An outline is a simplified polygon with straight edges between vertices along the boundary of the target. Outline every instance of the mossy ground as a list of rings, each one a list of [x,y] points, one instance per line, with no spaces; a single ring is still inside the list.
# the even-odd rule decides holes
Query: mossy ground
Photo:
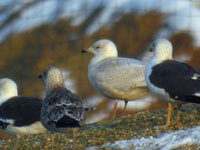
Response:
[[[117,140],[121,140],[151,136],[155,136],[163,132],[172,132],[179,129],[183,129],[200,125],[200,108],[198,105],[189,104],[182,106],[182,111],[180,121],[177,125],[172,126],[165,129],[160,129],[157,127],[166,124],[166,109],[160,110],[156,110],[141,112],[135,114],[129,115],[115,119],[103,121],[83,126],[82,128],[77,131],[78,135],[75,141],[72,140],[71,132],[62,133],[58,133],[54,134],[54,140],[53,149],[65,150],[68,149],[84,149],[88,147],[97,147],[105,143],[109,142],[113,142]],[[48,132],[47,134],[32,135],[23,137],[6,140],[2,140],[0,143],[0,149],[8,149],[12,150],[16,149],[25,150],[30,150],[51,149],[51,136]],[[198,149],[200,145],[187,145],[179,149]],[[176,120],[176,110],[173,110],[172,120]],[[99,148],[102,149],[110,149],[108,148]]]

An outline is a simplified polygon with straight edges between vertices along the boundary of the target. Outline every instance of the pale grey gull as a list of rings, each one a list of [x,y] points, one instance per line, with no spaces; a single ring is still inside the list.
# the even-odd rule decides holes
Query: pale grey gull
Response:
[[[90,61],[88,68],[88,77],[91,84],[99,93],[108,98],[113,99],[120,99],[124,100],[125,104],[123,113],[125,113],[128,101],[138,99],[146,96],[149,92],[145,82],[144,75],[145,63],[138,60],[132,58],[128,58],[118,57],[118,53],[116,45],[110,40],[106,39],[102,39],[95,42],[91,47],[86,50],[82,50],[82,52],[89,52],[95,55],[93,57]],[[113,112],[113,119],[116,115],[117,101],[115,100]]]

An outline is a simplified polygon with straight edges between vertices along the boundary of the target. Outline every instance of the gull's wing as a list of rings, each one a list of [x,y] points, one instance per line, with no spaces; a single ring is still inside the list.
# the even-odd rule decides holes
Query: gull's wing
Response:
[[[40,112],[42,105],[42,100],[38,99],[39,98],[29,97],[18,96],[10,99],[4,103],[0,106],[0,119],[2,123],[13,124],[18,127],[31,125],[32,124],[38,121],[40,121]]]
[[[43,103],[42,112],[42,116],[41,114],[42,118],[44,114],[45,122],[59,122],[63,117],[67,118],[72,121],[73,120],[77,121],[77,123],[85,120],[85,110],[83,106],[82,102],[79,96],[75,94],[64,88],[56,88],[50,92],[45,99]]]
[[[138,87],[146,87],[146,85],[144,77],[145,64],[140,61],[133,59],[116,57],[118,58],[109,58],[102,61],[94,67],[91,71],[89,75],[90,80],[94,86],[97,86],[95,88],[102,93],[105,93],[105,95],[111,95],[115,93],[119,93],[124,94],[127,92],[131,91]]]
[[[150,76],[149,77],[150,81],[153,85],[162,89],[172,98],[181,101],[187,102],[200,103],[200,73],[196,70],[190,66],[184,63],[179,62],[171,60],[167,60],[169,61],[164,61],[163,63],[156,65],[152,67],[152,71]]]

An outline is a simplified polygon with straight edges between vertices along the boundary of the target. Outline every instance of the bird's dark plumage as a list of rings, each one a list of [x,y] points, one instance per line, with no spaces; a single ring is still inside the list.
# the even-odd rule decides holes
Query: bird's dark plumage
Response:
[[[60,130],[57,128],[66,128],[70,127],[72,128],[76,127],[80,127],[80,122],[84,121],[85,119],[85,109],[79,96],[71,92],[65,88],[64,87],[62,88],[55,88],[48,92],[43,102],[43,105],[41,113],[41,117],[43,125],[49,130],[53,132]]]
[[[69,128],[67,127],[72,128],[78,128],[76,127],[80,128],[81,127],[78,121],[67,116],[63,116],[62,118],[57,121],[59,122],[56,122],[56,128]]]
[[[42,104],[42,100],[41,100],[37,98],[29,97],[17,96],[12,98],[11,98],[5,102],[0,106],[0,120],[1,118],[0,125],[3,129],[4,128],[10,123],[7,122],[2,121],[10,119],[14,121],[13,125],[17,127],[27,126],[39,121],[40,121],[40,115]]]
[[[196,70],[190,66],[184,63],[179,62],[172,60],[167,60],[163,62],[152,67],[152,71],[149,77],[151,83],[155,86],[161,88],[165,90],[165,92],[169,94],[170,98],[183,102],[196,103],[200,103],[200,96],[194,94],[196,93],[200,93],[200,73]]]

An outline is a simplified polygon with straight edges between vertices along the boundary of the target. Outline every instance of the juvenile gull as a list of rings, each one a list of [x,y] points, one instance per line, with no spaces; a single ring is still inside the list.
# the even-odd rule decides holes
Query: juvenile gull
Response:
[[[40,113],[42,104],[42,100],[39,99],[34,97],[30,97],[18,96],[17,86],[15,82],[13,80],[6,78],[2,78],[4,79],[0,79],[0,126],[3,130],[4,131],[10,134],[15,136],[19,136],[31,134],[35,134],[42,133],[46,132],[46,130],[43,126],[40,121]]]
[[[78,95],[71,92],[65,87],[62,73],[60,69],[54,66],[50,66],[45,69],[42,75],[38,76],[44,80],[46,88],[46,93],[45,98],[42,104],[41,115],[41,121],[45,128],[46,127],[49,131],[54,132],[61,132],[65,131],[66,128],[77,128],[81,127],[81,122],[85,121],[85,110],[82,103],[81,99]],[[73,137],[74,139],[74,135],[73,133]]]
[[[82,52],[89,52],[95,55],[93,57],[90,61],[88,69],[88,77],[91,84],[99,93],[108,98],[112,99],[120,99],[124,100],[125,104],[123,113],[124,111],[124,114],[129,100],[135,100],[144,97],[149,92],[145,82],[144,75],[145,64],[140,61],[135,59],[129,58],[118,57],[117,47],[115,45],[111,40],[104,39],[97,41],[87,50],[82,50]],[[117,101],[115,101],[113,112],[113,118],[115,118],[117,105]]]
[[[154,95],[160,99],[168,102],[168,117],[166,125],[162,127],[167,127],[171,125],[170,118],[172,110],[172,104],[170,103],[176,103],[179,105],[179,109],[176,122],[174,123],[177,123],[179,119],[180,112],[180,108],[181,104],[186,103],[200,103],[200,73],[196,70],[187,64],[185,63],[179,62],[172,60],[172,56],[173,48],[171,42],[165,39],[157,39],[152,45],[153,55],[149,61],[147,63],[145,71],[145,78],[147,85],[149,89]]]

